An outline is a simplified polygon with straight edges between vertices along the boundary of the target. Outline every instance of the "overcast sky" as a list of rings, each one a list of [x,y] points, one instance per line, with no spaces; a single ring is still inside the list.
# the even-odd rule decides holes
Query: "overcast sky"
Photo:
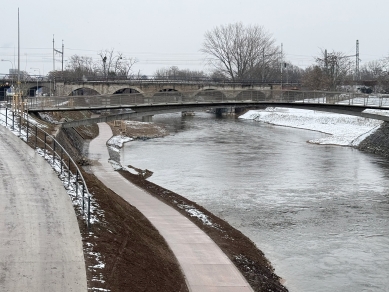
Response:
[[[389,56],[389,35],[386,31],[389,27],[389,0],[372,0],[368,1],[356,0],[282,0],[272,1],[250,0],[145,0],[132,1],[128,0],[68,0],[64,1],[48,0],[14,0],[2,5],[0,20],[1,29],[0,58],[10,60],[17,66],[18,39],[17,35],[17,10],[20,9],[20,31],[21,69],[33,74],[46,74],[53,68],[52,51],[53,34],[55,37],[55,48],[60,51],[63,39],[65,48],[64,60],[75,54],[97,58],[100,50],[111,49],[122,52],[125,56],[138,58],[139,62],[134,67],[134,71],[151,76],[157,68],[177,66],[181,69],[188,69],[208,71],[209,67],[203,62],[204,56],[200,51],[206,31],[218,26],[236,22],[262,26],[273,35],[278,45],[282,43],[287,60],[298,66],[305,68],[314,62],[314,57],[319,55],[322,49],[340,51],[348,55],[354,55],[356,40],[360,41],[360,53],[361,65],[369,61]],[[4,60],[0,65],[0,73],[4,74],[14,65]],[[61,69],[60,55],[57,55],[56,69]]]

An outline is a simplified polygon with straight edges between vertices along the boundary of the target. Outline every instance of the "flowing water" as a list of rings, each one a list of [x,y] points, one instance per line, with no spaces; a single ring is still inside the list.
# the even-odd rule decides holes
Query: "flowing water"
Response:
[[[325,134],[310,131],[274,126],[231,118],[218,118],[208,113],[197,113],[192,117],[183,117],[179,114],[154,116],[154,122],[165,124],[171,132],[170,136],[144,141],[134,141],[126,144],[121,154],[122,163],[155,172],[149,180],[193,200],[227,221],[254,241],[272,263],[277,274],[286,280],[285,286],[291,291],[389,291],[389,161],[348,147],[312,145],[305,141],[321,137]]]

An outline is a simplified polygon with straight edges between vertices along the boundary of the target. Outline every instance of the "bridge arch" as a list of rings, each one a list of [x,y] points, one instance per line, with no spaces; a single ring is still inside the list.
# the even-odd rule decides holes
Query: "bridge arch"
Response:
[[[78,96],[89,95],[93,95],[100,94],[94,89],[93,89],[86,87],[82,87],[80,88],[75,89],[68,95],[73,96]]]
[[[206,89],[197,91],[193,96],[194,100],[197,102],[217,101],[221,101],[229,99],[228,98],[228,96],[221,90],[209,88]]]
[[[77,95],[72,93],[75,92],[76,92],[81,89],[89,90],[93,90],[91,91],[95,93],[93,94],[101,95],[101,93],[97,90],[96,90],[95,86],[84,83],[85,84],[80,84],[68,86],[64,87],[64,95],[66,96]],[[81,93],[80,95],[82,95]]]
[[[236,94],[237,95],[233,98],[237,101],[265,101],[266,99],[266,95],[263,91],[252,89],[248,89],[250,90],[243,90]]]
[[[181,102],[184,96],[181,91],[177,90],[173,88],[164,88],[153,94],[152,98],[153,102],[158,103]]]
[[[29,97],[34,97],[38,95],[39,96],[50,96],[50,88],[46,86],[37,84],[39,85],[37,86],[33,86],[26,89],[26,95]]]
[[[7,99],[7,92],[11,86],[10,84],[6,83],[7,84],[0,85],[0,101],[8,100]]]
[[[136,93],[139,94],[139,93],[143,94],[143,93],[139,88],[133,87],[123,87],[118,89],[114,92],[112,93],[115,94],[132,94]]]

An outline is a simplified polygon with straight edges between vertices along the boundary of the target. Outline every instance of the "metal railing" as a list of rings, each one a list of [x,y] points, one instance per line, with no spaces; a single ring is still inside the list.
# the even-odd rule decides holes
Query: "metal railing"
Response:
[[[139,93],[121,94],[98,95],[43,97],[32,97],[28,99],[28,109],[33,111],[46,110],[92,109],[97,108],[129,108],[141,105],[153,105],[174,104],[219,103],[293,103],[316,104],[334,104],[343,105],[366,106],[388,109],[389,105],[389,95],[378,95],[372,96],[367,94],[359,93],[331,92],[327,91],[271,90],[203,90],[199,91],[175,91],[157,92],[151,96],[146,94]]]
[[[52,76],[30,75],[24,76],[23,81],[28,82],[34,82],[38,77],[40,81],[47,82],[53,81],[51,82],[78,83],[92,82],[125,83],[162,83],[160,84],[169,83],[187,83],[208,84],[249,85],[257,86],[264,85],[274,85],[284,83],[284,85],[300,85],[299,80],[288,80],[288,82],[281,82],[281,79],[274,79],[266,81],[259,80],[258,78],[254,78],[236,79],[234,80],[226,78],[216,78],[203,76],[199,77],[183,76],[158,76],[150,75],[132,76],[134,75],[126,76],[113,76],[91,75],[73,76],[65,74],[57,73],[56,77]],[[0,77],[5,81],[10,81],[14,76],[11,74],[0,74]]]
[[[0,111],[0,115],[5,116],[4,120],[5,126],[16,132],[19,137],[31,147],[41,154],[51,165],[58,174],[69,194],[73,192],[76,196],[72,198],[72,204],[78,206],[82,215],[85,219],[88,230],[90,229],[91,213],[91,198],[87,186],[79,168],[76,163],[62,145],[52,136],[38,126],[38,123],[34,123],[29,121],[28,117],[10,110],[7,106],[5,109],[5,114]]]

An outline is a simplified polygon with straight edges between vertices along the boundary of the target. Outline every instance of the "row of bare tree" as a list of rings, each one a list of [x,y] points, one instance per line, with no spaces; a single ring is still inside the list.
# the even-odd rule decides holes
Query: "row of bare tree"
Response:
[[[122,78],[127,79],[133,75],[132,69],[133,65],[138,62],[136,58],[128,57],[124,56],[122,52],[117,52],[113,49],[109,50],[105,50],[98,53],[98,61],[94,61],[92,57],[74,55],[70,56],[66,67],[64,71],[56,71],[48,73],[50,77],[79,80],[85,80],[91,77],[99,77],[103,79]]]
[[[306,88],[318,90],[334,90],[355,84],[361,84],[361,80],[368,80],[380,91],[389,91],[389,57],[365,64],[358,70],[355,56],[347,56],[343,53],[334,51],[330,52],[322,51],[320,55],[314,59],[314,64],[305,69],[300,68],[285,60],[281,47],[277,45],[273,36],[261,26],[244,26],[241,22],[217,27],[205,33],[203,45],[201,51],[205,54],[207,63],[211,66],[210,73],[179,68],[175,66],[158,69],[152,77],[160,79],[187,79],[206,78],[217,81],[222,80],[268,82],[298,83]],[[97,77],[109,79],[147,78],[139,73],[133,74],[133,65],[138,62],[136,58],[128,57],[112,49],[98,52],[99,59],[95,61],[90,57],[75,55],[71,56],[64,72],[51,72],[49,77],[58,77],[76,79],[80,80],[84,78]]]

